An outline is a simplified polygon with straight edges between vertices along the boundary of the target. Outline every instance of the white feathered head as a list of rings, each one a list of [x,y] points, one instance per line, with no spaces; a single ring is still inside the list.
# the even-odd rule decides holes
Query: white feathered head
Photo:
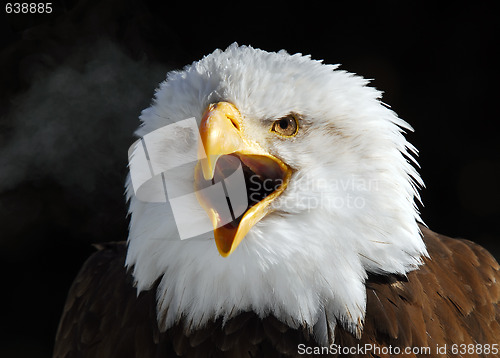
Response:
[[[355,334],[361,333],[366,304],[365,281],[368,272],[405,274],[419,265],[426,251],[418,226],[420,220],[415,201],[419,199],[417,188],[422,182],[413,166],[415,149],[405,139],[401,132],[411,127],[380,101],[381,92],[367,86],[368,80],[299,54],[290,55],[284,51],[273,53],[234,44],[224,51],[218,50],[180,71],[170,72],[157,91],[152,106],[143,112],[137,134],[142,137],[164,126],[194,117],[199,125],[201,139],[207,155],[192,171],[178,170],[177,177],[192,191],[212,185],[228,175],[224,167],[235,161],[242,166],[247,188],[248,205],[241,216],[224,225],[220,224],[224,216],[202,195],[198,195],[198,215],[211,221],[215,229],[208,234],[181,241],[169,204],[140,201],[128,181],[131,219],[127,265],[131,267],[139,290],[149,289],[157,279],[162,278],[157,293],[159,323],[165,330],[183,317],[195,328],[218,316],[227,319],[238,312],[251,310],[263,317],[271,314],[293,327],[304,325],[312,329],[320,343],[328,342],[327,331],[338,322]],[[168,157],[170,148],[184,140],[181,132],[175,144],[170,137],[158,145],[157,151]]]

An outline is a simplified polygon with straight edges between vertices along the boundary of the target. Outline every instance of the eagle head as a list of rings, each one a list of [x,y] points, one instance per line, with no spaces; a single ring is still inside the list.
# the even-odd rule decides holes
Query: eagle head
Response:
[[[403,136],[404,129],[411,130],[410,126],[380,101],[381,94],[363,78],[299,54],[290,55],[284,51],[270,52],[234,44],[224,51],[218,50],[181,70],[170,72],[157,91],[152,106],[142,112],[138,135],[143,137],[165,126],[190,118],[196,118],[201,141],[199,145],[205,152],[190,169],[176,171],[177,180],[196,194],[196,205],[193,226],[199,216],[214,226],[208,233],[181,241],[169,204],[149,202],[137,199],[129,179],[127,186],[131,217],[126,265],[131,268],[139,291],[150,289],[157,281],[157,309],[160,328],[166,329],[183,319],[192,329],[203,326],[208,320],[219,318],[226,320],[239,312],[252,311],[262,317],[272,315],[293,327],[305,326],[311,329],[320,343],[327,343],[337,322],[357,336],[362,330],[366,304],[365,282],[368,273],[404,275],[418,266],[426,252],[419,228],[420,217],[415,202],[419,200],[418,187],[424,185],[414,167],[416,150]],[[230,214],[225,213],[202,191],[228,178],[239,167],[245,182],[245,190],[235,193],[247,199],[244,206],[233,203]],[[181,132],[176,139],[166,138],[158,143],[156,150],[168,157],[172,146],[183,141]],[[226,196],[232,190],[226,182]]]

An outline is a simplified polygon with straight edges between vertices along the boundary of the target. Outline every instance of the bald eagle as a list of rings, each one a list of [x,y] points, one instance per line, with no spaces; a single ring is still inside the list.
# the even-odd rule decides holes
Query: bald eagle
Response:
[[[54,357],[213,357],[378,356],[500,356],[500,266],[486,250],[470,241],[450,238],[430,231],[422,222],[417,208],[422,181],[415,168],[417,151],[402,135],[412,128],[381,102],[381,93],[361,77],[302,55],[266,51],[234,44],[223,51],[218,50],[179,71],[170,72],[157,91],[151,107],[143,111],[137,135],[142,138],[166,126],[190,118],[196,119],[205,157],[200,155],[194,169],[176,171],[179,180],[196,194],[197,208],[189,218],[196,229],[198,217],[209,221],[213,227],[205,234],[182,240],[169,204],[138,199],[131,180],[126,181],[130,210],[130,228],[127,242],[101,244],[82,268],[70,289],[56,337]],[[200,191],[228,178],[235,161],[246,183],[245,204],[240,216],[233,204],[230,218]],[[182,130],[176,138],[160,138],[155,150],[167,159],[173,145],[182,145]]]

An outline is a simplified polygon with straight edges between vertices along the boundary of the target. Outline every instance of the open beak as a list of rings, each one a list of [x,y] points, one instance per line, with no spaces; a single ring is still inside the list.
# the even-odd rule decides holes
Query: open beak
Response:
[[[270,154],[257,143],[245,137],[242,130],[243,126],[242,118],[237,108],[232,104],[225,102],[210,104],[203,115],[200,127],[201,142],[199,148],[199,161],[195,170],[195,187],[198,200],[207,213],[213,225],[216,244],[219,252],[224,258],[232,253],[255,224],[271,211],[270,204],[284,191],[293,171],[279,159]],[[245,190],[247,199],[245,203],[245,207],[241,208],[241,203],[232,201],[231,187],[227,183],[238,169],[244,175],[239,178],[244,178],[244,186],[238,186],[239,191]],[[205,195],[206,191],[202,190],[218,182],[226,182],[225,191],[227,197],[217,198],[210,198]],[[228,206],[232,217],[227,217],[221,209],[221,205]]]

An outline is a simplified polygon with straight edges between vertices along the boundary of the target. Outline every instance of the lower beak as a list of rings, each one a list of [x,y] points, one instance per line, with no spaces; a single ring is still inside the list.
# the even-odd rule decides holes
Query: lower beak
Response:
[[[203,116],[200,126],[200,133],[202,141],[199,150],[199,161],[195,171],[195,187],[198,200],[207,213],[213,225],[215,241],[219,252],[223,257],[227,257],[233,252],[253,226],[272,210],[270,205],[285,189],[292,173],[291,169],[279,159],[270,154],[257,143],[246,138],[243,133],[243,124],[241,115],[235,106],[226,102],[219,102],[208,107]],[[244,194],[248,197],[250,192],[245,183],[254,175],[261,181],[271,180],[274,190],[257,195],[259,200],[246,201],[246,208],[237,211],[244,213],[236,217],[237,212],[234,208],[242,204],[231,201],[234,196],[229,189],[234,186],[228,185],[227,181],[232,178],[237,177],[243,180],[243,186],[238,185],[239,191],[246,190]],[[219,198],[207,197],[204,188],[214,185],[217,181],[226,182],[225,189],[226,196]],[[221,208],[230,204],[231,218],[224,214]],[[239,170],[242,175],[231,175]],[[235,196],[241,198],[241,193]]]

